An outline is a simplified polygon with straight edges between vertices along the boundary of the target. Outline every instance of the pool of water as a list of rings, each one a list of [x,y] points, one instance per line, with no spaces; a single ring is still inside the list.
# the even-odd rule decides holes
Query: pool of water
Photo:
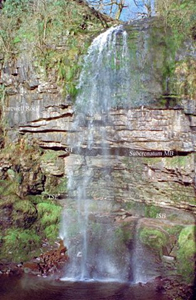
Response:
[[[33,277],[25,275],[22,278],[1,276],[0,279],[0,299],[3,300],[158,300],[169,300],[166,296],[161,293],[156,291],[155,287],[149,285],[145,286],[137,285],[132,285],[123,283],[113,282],[73,282],[53,280],[46,278]]]

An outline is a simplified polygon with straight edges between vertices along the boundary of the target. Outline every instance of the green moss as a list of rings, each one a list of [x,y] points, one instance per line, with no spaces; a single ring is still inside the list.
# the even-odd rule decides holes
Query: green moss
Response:
[[[6,208],[6,213],[9,218],[9,229],[5,229],[1,231],[0,244],[1,242],[0,259],[5,259],[10,262],[14,261],[27,260],[38,254],[39,255],[41,244],[46,237],[51,246],[58,237],[59,226],[61,213],[61,207],[53,199],[49,198],[47,193],[39,195],[31,195],[23,196],[23,191],[26,191],[28,183],[28,174],[24,172],[29,169],[38,179],[38,176],[44,176],[40,170],[40,161],[42,157],[46,164],[52,160],[56,164],[59,155],[54,151],[46,151],[45,155],[42,155],[43,153],[33,140],[21,139],[21,141],[15,145],[11,144],[4,148],[0,155],[2,160],[6,156],[12,168],[8,169],[3,175],[4,180],[0,180],[0,209]],[[62,190],[65,183],[64,178],[59,178],[55,176],[52,177],[56,177],[56,181],[51,181],[51,191],[53,187],[56,195],[57,194],[56,190]],[[39,190],[34,191],[39,193]]]
[[[142,243],[153,249],[160,257],[162,254],[163,247],[167,244],[167,238],[165,234],[159,230],[157,229],[152,229],[144,228],[139,231],[139,238]]]
[[[156,164],[161,162],[163,158],[157,157],[158,158],[154,157],[146,157],[142,158],[143,162],[149,164]]]
[[[9,180],[0,180],[0,194],[3,196],[7,196],[14,195],[18,194],[19,188],[19,184],[18,182],[14,182]]]
[[[40,220],[41,225],[44,229],[47,226],[54,224],[56,224],[60,222],[60,218],[62,209],[62,207],[52,203],[41,203],[37,205],[38,215],[38,216]]]
[[[33,204],[30,201],[26,200],[20,200],[22,201],[17,201],[13,206],[14,210],[24,213],[33,214],[35,212],[35,208]]]
[[[43,195],[28,195],[27,199],[33,204],[37,204],[42,203],[44,198]]]
[[[194,273],[196,249],[195,236],[195,232],[196,228],[193,224],[189,226],[185,227],[180,233],[178,240],[178,244],[179,248],[177,252],[178,271],[182,276],[185,281],[189,283],[192,283],[194,279]]]
[[[12,220],[12,224],[16,226],[17,227],[28,228],[34,223],[37,218],[37,211],[35,207],[30,201],[26,200],[22,200],[14,203],[11,216]]]
[[[20,201],[20,199],[17,195],[11,194],[12,195],[5,196],[1,196],[0,199],[0,208],[11,207],[12,207],[12,206],[16,201]]]
[[[115,231],[115,236],[120,244],[128,244],[132,238],[133,237],[131,229],[128,227],[127,229],[126,224],[125,226],[117,228]]]
[[[58,156],[58,152],[53,150],[46,150],[42,156],[41,155],[41,160],[44,162],[52,161],[55,162],[57,160]]]
[[[145,209],[145,217],[150,218],[157,218],[157,215],[161,212],[160,208],[152,205],[153,206],[146,206]]]
[[[165,162],[167,166],[174,167],[180,167],[184,168],[189,164],[191,163],[191,156],[187,155],[189,156],[178,156],[170,158],[165,158]]]
[[[190,196],[188,193],[188,186],[187,188],[186,186],[183,191],[183,188],[181,192],[180,191],[176,191],[176,193],[171,193],[170,196],[170,200],[174,202],[178,203],[182,202],[191,204],[195,205],[195,197],[194,195],[191,195],[192,194],[194,193],[194,191],[192,187],[189,187],[190,188],[190,194]]]
[[[19,184],[21,184],[22,180],[22,175],[19,173],[18,173],[11,169],[8,169],[7,172],[7,174],[10,180]]]
[[[59,232],[59,228],[58,224],[56,225],[57,224],[53,224],[48,226],[44,229],[45,237],[51,242],[57,240],[57,239]]]
[[[157,2],[157,6],[159,13],[163,20],[163,23],[166,34],[165,35],[165,41],[168,50],[167,53],[169,59],[166,60],[165,69],[165,79],[169,77],[169,82],[165,81],[166,85],[165,87],[169,90],[170,93],[177,95],[177,102],[179,102],[178,98],[179,99],[185,96],[185,95],[189,97],[189,99],[195,99],[194,82],[196,80],[187,80],[183,77],[184,73],[182,69],[178,71],[178,64],[175,59],[177,52],[186,40],[189,40],[196,35],[194,32],[196,24],[196,8],[194,0],[187,0],[179,1],[177,0],[169,1],[167,7],[164,5],[164,1],[158,0]],[[189,77],[195,78],[195,71],[190,69],[190,74],[193,75]],[[191,65],[194,69],[194,63],[191,63]],[[192,60],[189,57],[188,60]],[[194,41],[191,42],[194,44]]]
[[[67,190],[67,178],[65,177],[63,178],[62,178],[58,181],[60,181],[56,187],[56,192],[59,193],[65,193]]]
[[[11,261],[19,262],[25,260],[30,257],[28,256],[29,252],[39,247],[40,245],[41,240],[34,230],[28,230],[12,228],[7,230],[5,235],[3,238],[3,245],[1,251],[1,255],[4,255],[4,259],[5,257]]]
[[[45,193],[44,191],[43,195],[45,194],[46,197],[54,198],[58,196],[58,194],[65,193],[67,190],[67,178],[65,177],[59,178],[55,176],[49,176],[46,178],[45,187]]]
[[[165,228],[166,231],[171,235],[178,236],[183,228],[183,226],[179,225],[175,225],[177,226],[174,226],[170,228]]]

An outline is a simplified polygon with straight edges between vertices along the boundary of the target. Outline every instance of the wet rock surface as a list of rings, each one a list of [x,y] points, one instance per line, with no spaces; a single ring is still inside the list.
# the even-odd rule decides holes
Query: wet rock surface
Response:
[[[51,275],[60,277],[62,275],[61,272],[65,264],[69,257],[65,254],[67,250],[62,241],[60,241],[58,249],[54,249],[46,252],[28,262],[22,262],[17,264],[11,263],[0,264],[0,275],[19,276],[25,273],[26,274],[34,275],[39,276],[47,276]]]
[[[90,166],[94,169],[94,174],[92,182],[87,186],[87,192],[90,197],[98,201],[107,200],[113,205],[121,203],[122,207],[130,206],[137,206],[136,202],[168,208],[170,207],[183,209],[191,212],[195,212],[195,175],[194,154],[180,157],[159,157],[155,158],[127,156],[117,156],[111,155],[109,160],[107,160],[108,171],[112,179],[111,181],[107,175],[108,174],[103,174],[104,163],[104,159],[102,155],[90,156],[86,156],[84,160],[78,155],[72,153],[69,157],[65,158],[65,163],[67,167],[66,172],[68,173],[71,168],[77,172],[76,178],[76,185],[79,184],[80,177],[77,176],[78,174],[82,174],[82,162],[87,161]],[[170,214],[167,210],[167,215],[171,217],[172,213],[175,215],[175,211]]]

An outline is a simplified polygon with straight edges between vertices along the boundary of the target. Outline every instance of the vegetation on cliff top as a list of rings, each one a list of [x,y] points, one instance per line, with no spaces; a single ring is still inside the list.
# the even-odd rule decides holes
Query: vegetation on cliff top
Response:
[[[3,56],[4,62],[11,60],[14,61],[19,57],[25,57],[32,62],[33,67],[41,74],[46,77],[51,76],[63,89],[65,96],[70,95],[74,97],[76,93],[76,80],[79,76],[81,64],[81,56],[85,53],[92,38],[95,35],[108,25],[111,19],[90,8],[83,1],[69,0],[46,0],[37,1],[17,0],[12,1],[8,0],[5,3],[1,12],[0,27],[0,51]]]

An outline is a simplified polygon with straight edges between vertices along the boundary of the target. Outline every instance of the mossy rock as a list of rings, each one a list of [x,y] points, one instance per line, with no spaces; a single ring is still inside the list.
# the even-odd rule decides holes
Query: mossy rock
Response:
[[[184,226],[180,225],[174,225],[176,226],[168,227],[170,228],[165,227],[165,230],[171,235],[177,236],[178,237],[180,233]]]
[[[37,218],[37,212],[36,208],[30,201],[26,200],[20,200],[22,201],[17,201],[13,206],[12,218],[12,222],[15,226],[23,228],[28,228],[34,223]]]
[[[160,208],[153,205],[151,206],[146,206],[145,209],[145,217],[150,218],[157,218],[157,216],[161,211],[161,209]]]
[[[62,177],[64,174],[64,161],[62,157],[60,157],[58,156],[62,153],[60,151],[48,150],[47,149],[41,157],[40,156],[41,166],[42,171],[49,179],[50,175],[52,178],[53,176]]]
[[[48,240],[52,242],[53,241],[57,240],[57,238],[59,234],[59,224],[54,224],[47,226],[44,230],[45,236]]]
[[[56,161],[58,158],[58,152],[53,150],[46,150],[42,156],[41,155],[41,160],[44,162],[50,162],[48,161],[56,162]]]
[[[13,208],[17,211],[19,211],[25,214],[25,213],[30,214],[34,214],[35,210],[36,210],[32,203],[30,201],[26,200],[20,200],[22,201],[18,201],[14,204]]]
[[[51,198],[55,199],[57,198],[59,194],[63,194],[67,192],[67,178],[64,177],[60,178],[56,176],[48,176],[46,177],[45,188],[45,192],[43,192]]]
[[[57,205],[54,203],[40,203],[37,205],[38,215],[39,220],[40,218],[41,227],[45,228],[46,227],[53,224],[58,224],[60,221],[60,219],[62,208],[61,206]]]
[[[7,172],[9,179],[12,181],[20,184],[22,181],[22,175],[18,173],[11,169],[8,169]]]
[[[163,249],[167,244],[167,238],[166,234],[161,231],[157,229],[148,228],[144,228],[139,230],[139,238],[142,243],[150,248],[157,254],[158,254],[160,258],[162,255]]]
[[[133,238],[133,227],[131,228],[128,224],[128,227],[125,223],[125,225],[120,227],[115,230],[115,236],[118,242],[118,243],[128,245],[131,241]]]
[[[32,204],[36,205],[43,202],[44,196],[43,194],[39,195],[28,195],[26,199],[30,201]]]
[[[41,241],[40,237],[38,236],[34,230],[32,230],[26,229],[28,230],[21,229],[11,228],[6,231],[4,238],[3,236],[3,244],[1,248],[1,252],[0,256],[5,259],[9,261],[13,261],[18,262],[23,261],[28,259],[30,255],[30,252],[40,247]]]
[[[2,196],[0,199],[0,208],[11,207],[12,207],[12,206],[16,201],[20,201],[20,199],[17,195],[13,194],[5,196]]]
[[[0,194],[3,196],[8,196],[13,194],[14,195],[19,195],[19,183],[16,181],[4,180],[0,180]]]
[[[178,249],[177,254],[178,270],[179,272],[182,276],[185,281],[189,283],[192,283],[194,279],[195,263],[196,247],[195,236],[196,230],[196,226],[192,225],[189,225],[184,228],[180,233],[178,240]]]
[[[58,186],[56,188],[57,193],[65,193],[67,190],[67,179],[68,178],[64,177],[59,179]]]
[[[193,161],[194,161],[194,157],[192,155],[189,155],[185,156],[178,156],[170,158],[164,158],[165,165],[168,167],[172,168],[176,167],[174,168],[184,168],[184,169],[188,167],[186,166],[192,165]]]

